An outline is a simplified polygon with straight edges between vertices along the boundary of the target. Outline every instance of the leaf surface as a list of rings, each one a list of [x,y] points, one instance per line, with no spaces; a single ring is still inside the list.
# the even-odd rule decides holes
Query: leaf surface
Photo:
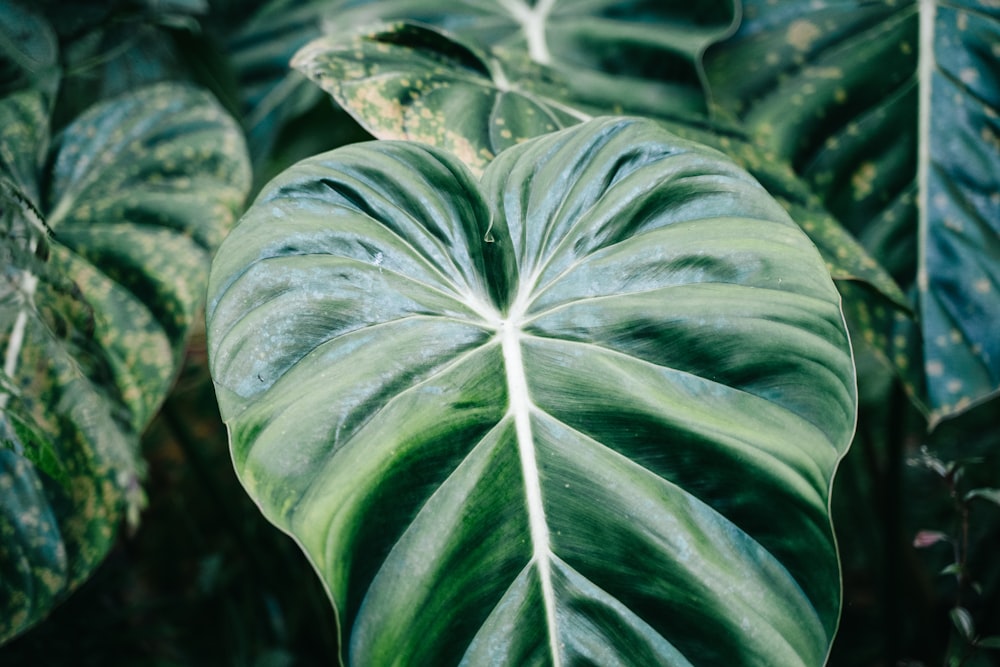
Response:
[[[381,139],[407,139],[442,147],[459,156],[468,166],[478,172],[502,150],[524,140],[578,123],[590,115],[562,101],[569,96],[568,87],[556,82],[544,68],[525,59],[500,58],[472,47],[435,29],[414,24],[400,23],[346,37],[342,34],[323,37],[308,44],[296,54],[292,64],[331,96],[373,135]]]
[[[662,114],[706,112],[701,57],[707,47],[732,32],[739,17],[736,3],[726,0],[690,4],[635,1],[599,0],[584,3],[558,0],[535,2],[512,0],[464,4],[415,2],[411,0],[340,0],[332,4],[329,16],[342,19],[337,25],[362,26],[385,20],[410,20],[439,27],[479,45],[527,55],[532,62],[552,68],[568,76],[582,77],[588,86],[595,88],[611,86],[628,98],[628,91],[657,84],[665,86],[659,98]]]
[[[754,0],[746,3],[746,19],[734,38],[709,52],[707,67],[718,102],[740,114],[760,141],[787,157],[820,194],[828,207],[919,301],[919,327],[899,327],[892,317],[884,318],[887,328],[878,335],[891,342],[886,354],[907,378],[910,368],[922,366],[922,376],[909,382],[929,406],[931,426],[993,396],[1000,390],[1000,343],[992,330],[1000,315],[1000,136],[1000,83],[996,67],[1000,37],[1000,9],[986,2],[834,3],[818,9],[808,2],[788,2],[776,7]]]
[[[674,2],[545,0],[533,3],[516,0],[453,3],[445,0],[344,0],[318,2],[277,0],[268,4],[241,29],[230,45],[246,98],[251,144],[264,150],[274,139],[281,125],[316,102],[315,93],[296,72],[287,72],[287,62],[297,50],[323,33],[337,37],[337,43],[343,47],[356,31],[377,23],[406,20],[434,26],[482,48],[501,48],[516,60],[525,60],[559,72],[581,89],[636,102],[653,91],[662,115],[705,114],[706,108],[701,56],[708,45],[731,33],[737,21],[738,10],[733,0],[714,0],[693,5]]]
[[[232,222],[249,185],[249,171],[240,129],[206,93],[185,86],[163,84],[142,89],[91,108],[56,137],[45,161],[33,159],[48,147],[47,118],[38,104],[21,104],[30,98],[4,98],[0,112],[33,124],[4,127],[0,142],[17,159],[3,164],[0,210],[4,271],[0,291],[0,341],[4,381],[0,388],[0,434],[6,435],[0,487],[0,572],[0,639],[10,638],[42,617],[55,602],[83,581],[109,550],[123,516],[133,520],[142,502],[139,436],[162,402],[180,364],[186,333],[203,299],[211,254]]]
[[[424,144],[390,141],[350,146],[300,162],[267,186],[216,255],[210,282],[208,324],[211,367],[239,476],[269,518],[300,541],[325,583],[338,614],[342,644],[349,664],[731,664],[822,664],[840,613],[839,571],[828,506],[831,477],[852,436],[856,398],[850,350],[834,287],[814,247],[758,183],[720,154],[672,135],[648,120],[598,119],[513,146],[489,164],[479,182],[455,156]]]

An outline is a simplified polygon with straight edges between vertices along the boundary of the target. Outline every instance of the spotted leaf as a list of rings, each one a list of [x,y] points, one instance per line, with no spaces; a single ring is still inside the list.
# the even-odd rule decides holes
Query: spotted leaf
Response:
[[[440,27],[477,44],[525,53],[535,62],[596,81],[612,78],[622,82],[621,90],[654,82],[673,84],[673,99],[664,103],[672,110],[705,110],[700,58],[707,46],[732,32],[738,19],[738,4],[729,0],[713,0],[694,4],[672,3],[652,3],[641,0],[595,0],[584,3],[568,0],[496,0],[476,3],[420,2],[412,0],[335,0],[327,4],[331,26],[360,26],[378,21],[406,19]]]
[[[773,6],[762,0],[746,2],[746,19],[733,39],[709,52],[707,67],[718,102],[740,114],[761,142],[787,157],[822,197],[827,206],[918,299],[919,327],[910,327],[918,339],[885,355],[923,368],[931,426],[995,395],[1000,391],[1000,341],[993,331],[1000,314],[1000,97],[997,63],[1000,37],[1000,11],[994,3],[969,2],[837,3],[816,7],[810,2],[788,2]],[[917,359],[899,357],[903,348],[919,350]]]
[[[232,223],[248,188],[249,171],[240,129],[206,93],[181,85],[163,84],[141,89],[91,108],[53,139],[47,160],[34,161],[39,149],[48,145],[47,118],[38,119],[38,106],[12,105],[32,112],[5,116],[38,124],[2,131],[3,147],[18,159],[1,162],[4,189],[0,189],[0,249],[4,268],[0,290],[0,340],[4,382],[0,387],[0,432],[6,436],[0,460],[0,640],[10,638],[41,618],[57,601],[82,582],[107,553],[123,517],[134,515],[142,501],[139,436],[165,397],[179,366],[186,334],[203,299],[211,255]],[[0,100],[0,114],[12,102]]]
[[[816,248],[759,184],[722,154],[666,132],[652,121],[616,117],[593,120],[513,146],[491,161],[478,181],[458,157],[424,143],[381,141],[344,147],[298,163],[267,185],[213,261],[207,316],[210,364],[238,475],[268,517],[301,543],[331,594],[346,664],[596,664],[815,665],[823,663],[837,624],[841,584],[828,504],[832,475],[852,436],[856,403],[853,365],[837,293]]]
[[[661,114],[704,114],[706,107],[700,56],[708,45],[730,33],[737,22],[737,4],[731,0],[713,0],[690,4],[611,0],[526,2],[522,0],[493,0],[456,3],[449,0],[315,0],[298,3],[274,0],[252,17],[231,42],[232,56],[244,90],[251,140],[265,150],[285,122],[317,101],[315,93],[296,72],[289,72],[286,65],[295,51],[324,32],[350,35],[364,27],[380,22],[407,20],[435,26],[482,48],[502,47],[517,60],[525,60],[556,70],[582,89],[613,91],[623,100],[655,97]]]
[[[298,52],[291,63],[322,88],[372,134],[381,139],[406,139],[440,146],[459,156],[468,166],[479,173],[498,152],[528,138],[578,123],[589,115],[561,101],[569,95],[568,88],[555,81],[546,84],[543,68],[528,61],[518,61],[489,54],[431,28],[402,23],[350,36],[329,36],[313,41]]]

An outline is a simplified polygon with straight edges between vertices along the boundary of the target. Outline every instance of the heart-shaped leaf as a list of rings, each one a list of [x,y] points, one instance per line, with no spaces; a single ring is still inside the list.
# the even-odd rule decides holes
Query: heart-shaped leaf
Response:
[[[759,184],[719,153],[671,135],[650,121],[614,118],[592,121],[513,146],[490,163],[478,183],[457,157],[424,144],[384,141],[347,147],[298,163],[267,186],[216,255],[209,287],[208,326],[211,367],[239,476],[269,518],[300,541],[326,585],[338,614],[342,644],[350,664],[822,664],[837,624],[841,583],[827,500],[834,471],[852,436],[855,408],[854,371],[837,293],[815,248]]]
[[[107,553],[123,517],[135,514],[142,500],[139,436],[163,400],[179,367],[186,334],[203,299],[211,255],[234,219],[249,186],[249,171],[241,131],[208,94],[185,86],[161,83],[97,105],[69,125],[54,141],[47,160],[36,159],[48,145],[48,121],[36,99],[21,97],[0,100],[0,116],[21,123],[0,129],[4,158],[0,165],[0,252],[4,269],[0,291],[0,347],[3,363],[0,387],[0,564],[0,640],[11,637],[44,616],[53,603],[82,582]]]

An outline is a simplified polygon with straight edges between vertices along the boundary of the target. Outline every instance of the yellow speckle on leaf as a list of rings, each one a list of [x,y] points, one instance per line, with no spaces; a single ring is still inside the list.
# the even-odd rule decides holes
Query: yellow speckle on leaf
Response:
[[[940,377],[943,373],[943,366],[941,362],[933,360],[927,362],[926,367],[926,371],[928,376],[935,377]]]
[[[858,171],[852,177],[852,185],[854,200],[859,201],[867,197],[872,194],[874,188],[873,184],[878,172],[875,164],[871,162],[865,162],[860,167]]]
[[[809,77],[814,78],[830,80],[843,79],[843,70],[839,67],[809,67],[804,70],[804,74]]]
[[[979,78],[979,72],[972,68],[964,68],[959,72],[959,77],[962,82],[971,85],[976,83]]]
[[[990,127],[986,126],[981,129],[980,135],[983,141],[989,146],[995,150],[1000,150],[1000,138]]]
[[[947,383],[946,387],[949,392],[954,393],[960,392],[963,386],[961,381],[956,379],[952,379]]]
[[[975,291],[981,294],[988,294],[991,290],[991,284],[989,280],[984,278],[978,280],[974,283],[974,287]]]
[[[812,22],[804,19],[800,19],[791,23],[788,28],[786,35],[787,41],[796,49],[800,51],[807,51],[821,34],[819,28]]]

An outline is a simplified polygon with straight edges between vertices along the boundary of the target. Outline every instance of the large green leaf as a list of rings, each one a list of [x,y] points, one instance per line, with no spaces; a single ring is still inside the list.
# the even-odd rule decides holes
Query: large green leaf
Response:
[[[1,162],[0,247],[4,270],[0,291],[0,346],[3,362],[0,389],[0,433],[3,437],[0,470],[0,640],[11,637],[41,618],[55,601],[82,582],[108,551],[123,516],[133,520],[142,498],[139,435],[162,402],[178,368],[187,331],[203,299],[211,255],[233,221],[248,188],[249,172],[241,131],[208,94],[185,86],[161,83],[92,107],[57,136],[45,162],[34,161],[48,143],[47,118],[38,105],[20,105],[26,98],[0,100],[0,108],[24,111],[5,115],[21,123],[3,128],[0,146],[18,159]]]
[[[1000,341],[993,330],[1000,317],[1000,149],[1000,81],[997,76],[1000,11],[992,2],[833,3],[817,9],[812,2],[786,2],[773,6],[763,0],[746,2],[746,19],[733,39],[710,52],[707,65],[716,100],[741,114],[760,140],[791,160],[832,211],[904,285],[912,285],[919,298],[919,328],[899,329],[889,317],[884,337],[894,342],[887,356],[905,362],[904,372],[916,365],[904,349],[920,348],[932,424],[996,395],[1000,387]],[[899,341],[917,335],[915,342]]]
[[[837,293],[814,247],[759,184],[719,153],[671,135],[649,120],[597,119],[511,147],[491,162],[478,182],[456,156],[423,144],[386,141],[350,146],[303,161],[266,186],[212,263],[208,311],[210,363],[239,476],[269,518],[300,541],[326,585],[338,614],[342,645],[350,664],[650,664],[821,665],[837,625],[840,591],[838,562],[828,514],[831,477],[852,436],[855,406],[854,371]]]

